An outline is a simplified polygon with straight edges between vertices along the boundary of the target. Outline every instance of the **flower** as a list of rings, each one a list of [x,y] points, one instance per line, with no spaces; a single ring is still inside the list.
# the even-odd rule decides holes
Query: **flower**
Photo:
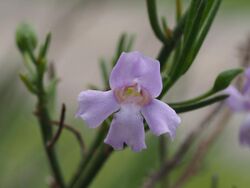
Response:
[[[119,150],[123,149],[125,143],[126,144],[131,147],[133,151],[138,152],[146,148],[143,118],[145,119],[151,131],[158,136],[167,132],[173,140],[175,136],[176,129],[180,122],[180,118],[173,109],[163,102],[154,98],[160,95],[162,88],[162,81],[160,71],[160,66],[159,61],[153,59],[145,56],[142,53],[135,51],[136,52],[122,53],[111,73],[109,81],[111,90],[105,91],[88,90],[80,93],[78,98],[79,106],[76,116],[82,118],[90,128],[96,128],[107,118],[114,113],[109,131],[104,141],[107,144],[111,145],[114,149]]]
[[[247,68],[245,72],[245,82],[244,82],[242,91],[237,90],[235,87],[231,86],[227,88],[225,92],[230,95],[226,101],[230,109],[235,112],[245,112],[249,113],[250,107],[250,68]],[[250,148],[250,116],[248,115],[246,119],[242,124],[240,128],[239,135],[239,141],[241,145],[249,146]]]

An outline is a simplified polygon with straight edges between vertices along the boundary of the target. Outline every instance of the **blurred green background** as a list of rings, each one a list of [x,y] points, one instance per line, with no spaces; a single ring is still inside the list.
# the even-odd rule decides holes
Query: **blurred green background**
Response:
[[[67,122],[80,130],[87,145],[90,143],[96,131],[87,129],[80,120],[74,118],[74,113],[77,107],[76,98],[79,92],[84,89],[90,82],[99,86],[101,82],[97,62],[100,57],[110,58],[114,52],[116,42],[121,32],[125,32],[136,34],[136,43],[134,48],[141,51],[150,56],[155,57],[160,47],[160,43],[155,38],[148,23],[145,2],[141,0],[134,1],[110,0],[95,1],[91,0],[74,0],[70,1],[62,0],[8,0],[10,1],[0,0],[0,129],[0,188],[23,188],[32,187],[41,188],[46,187],[49,180],[49,170],[42,146],[38,125],[33,113],[36,100],[25,89],[19,80],[18,73],[23,71],[22,62],[14,43],[15,28],[19,23],[24,21],[33,24],[42,40],[48,31],[52,31],[52,44],[49,56],[56,66],[58,75],[61,79],[58,90],[58,109],[63,101],[67,106]],[[213,27],[193,67],[187,75],[177,83],[176,87],[167,95],[166,101],[182,100],[199,94],[206,90],[212,83],[216,75],[223,70],[238,66],[239,61],[238,46],[245,41],[250,30],[250,0],[224,0]],[[211,183],[211,177],[215,175],[219,177],[219,187],[224,188],[246,188],[250,187],[249,175],[250,171],[250,150],[239,146],[237,138],[238,128],[245,115],[238,115],[233,117],[226,130],[212,149],[202,167],[201,173],[190,181],[184,188],[209,188]],[[157,150],[157,138],[149,133],[147,139],[148,149],[140,153],[133,153],[128,149],[113,154],[97,177],[91,187],[115,187],[120,188],[139,187],[147,175],[159,166],[159,158]],[[57,146],[60,160],[67,181],[77,166],[80,156],[78,145],[73,136],[65,131]],[[177,138],[171,145],[170,151],[174,151],[177,146],[205,115],[210,108],[182,115],[183,122],[178,131]],[[159,0],[159,12],[168,18],[171,26],[174,22],[174,1],[164,0]],[[178,170],[171,178],[179,174]],[[58,110],[54,118],[58,118]]]

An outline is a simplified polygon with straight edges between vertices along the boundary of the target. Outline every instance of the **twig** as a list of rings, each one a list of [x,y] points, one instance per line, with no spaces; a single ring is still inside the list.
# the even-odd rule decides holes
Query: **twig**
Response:
[[[59,138],[62,132],[64,124],[65,114],[66,108],[65,104],[62,104],[61,113],[60,118],[59,127],[56,133],[52,138],[47,144],[48,149],[49,148],[52,148],[53,146]]]
[[[78,168],[74,175],[73,176],[70,182],[70,188],[75,186],[75,184],[80,180],[82,173],[83,175],[86,168],[90,162],[93,157],[94,156],[95,156],[98,149],[99,144],[102,143],[103,140],[108,129],[108,126],[106,125],[107,121],[104,121],[104,123],[101,127],[95,139],[89,149],[83,161],[83,158],[82,160],[78,166]],[[105,161],[106,160],[102,161],[105,162]],[[107,157],[108,159],[108,156]]]
[[[76,187],[83,188],[88,187],[90,184],[94,179],[99,171],[100,167],[101,168],[112,153],[113,152],[113,148],[110,146],[103,143],[102,143],[98,149],[97,147],[97,150],[92,157],[93,158],[89,163],[86,170],[85,170],[80,178],[80,180],[76,185]]]
[[[241,60],[240,64],[244,67],[245,67],[245,68],[249,66],[250,60],[250,35],[249,35],[245,43],[239,48],[239,52]]]
[[[202,121],[196,129],[188,135],[181,145],[178,150],[172,158],[172,159],[166,162],[165,163],[158,171],[152,174],[148,178],[145,182],[143,186],[145,188],[150,188],[154,187],[156,183],[171,172],[176,166],[180,164],[181,160],[183,159],[185,155],[189,150],[196,139],[205,129],[206,128],[208,123],[213,120],[213,119],[216,115],[222,108],[223,107],[223,103],[221,103],[215,107]]]
[[[73,134],[74,134],[79,144],[81,151],[82,156],[85,156],[85,153],[86,147],[83,140],[81,135],[79,131],[70,125],[64,123],[63,125],[63,129],[65,129],[69,131]],[[60,122],[53,120],[55,121],[51,121],[51,125],[58,126],[60,126]],[[40,115],[36,112],[34,112],[35,117],[36,116],[38,116]]]
[[[199,165],[211,146],[213,144],[224,129],[228,122],[230,118],[229,118],[232,112],[227,109],[224,113],[216,128],[210,135],[207,139],[200,143],[200,144],[190,163],[182,175],[177,181],[173,188],[178,188],[182,186],[187,180],[196,174],[199,169]],[[250,62],[250,37],[248,37],[247,42],[240,49],[241,58],[240,65],[244,67],[248,67]],[[242,84],[243,80],[240,76],[236,81],[236,87],[241,90],[242,88]]]
[[[163,163],[164,165],[164,162],[168,160],[169,155],[168,150],[168,140],[166,136],[167,135],[161,135],[159,139],[159,151],[160,167]],[[161,182],[161,186],[162,188],[166,188],[169,187],[169,179],[166,175],[162,180]]]
[[[77,130],[71,126],[67,124],[65,124],[64,123],[63,128],[69,131],[74,134],[78,142],[81,149],[81,152],[84,157],[85,154],[85,148],[86,148],[83,140],[80,133],[77,131],[79,130]],[[53,124],[51,125],[58,126],[60,125],[60,122],[56,121],[52,121],[51,123]]]
[[[48,110],[45,90],[43,84],[43,75],[41,74],[39,79],[38,77],[38,94],[37,96],[38,100],[36,113],[40,125],[42,137],[43,137],[43,142],[50,166],[57,185],[61,188],[65,188],[64,182],[64,178],[63,178],[59,163],[54,148],[48,148],[47,145],[48,142],[53,136],[51,121]]]
[[[201,163],[211,147],[215,142],[226,126],[228,121],[229,121],[231,113],[233,113],[228,109],[226,109],[223,114],[220,120],[213,131],[208,137],[208,138],[203,140],[199,145],[191,161],[180,177],[172,188],[180,188],[186,181],[197,173],[199,169]]]

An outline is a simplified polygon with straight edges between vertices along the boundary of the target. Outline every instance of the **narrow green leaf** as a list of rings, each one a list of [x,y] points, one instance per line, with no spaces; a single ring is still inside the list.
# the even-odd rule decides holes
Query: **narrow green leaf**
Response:
[[[180,69],[179,76],[180,76],[186,73],[189,68],[192,64],[198,53],[210,28],[212,24],[220,6],[221,0],[213,0],[209,2],[208,7],[210,8],[206,8],[206,11],[202,17],[202,21],[203,23],[202,27],[197,35],[197,37],[195,37],[195,41],[193,41],[193,45],[189,47],[190,51],[191,52],[187,53],[185,66],[184,66]],[[214,3],[212,6],[211,2],[215,2]],[[212,10],[209,10],[210,9]]]
[[[206,21],[203,22],[205,23],[200,33],[199,32],[199,36],[195,46],[196,46],[196,47],[193,53],[193,58],[194,60],[194,56],[198,53],[197,52],[200,48],[204,40],[207,35],[207,34],[210,29],[215,17],[216,16],[221,3],[221,0],[216,0],[212,7],[211,8],[210,12],[209,13],[209,17],[208,15]]]
[[[164,31],[165,36],[166,34],[166,39],[169,40],[171,40],[172,34],[172,32],[168,25],[168,24],[165,17],[162,17],[162,24]]]
[[[26,87],[31,93],[36,94],[37,92],[35,87],[32,83],[28,78],[26,75],[20,74],[19,76],[21,80]]]
[[[180,0],[176,0],[176,20],[178,23],[182,15],[182,1]]]
[[[192,64],[201,47],[208,32],[212,24],[216,14],[218,11],[221,1],[222,0],[193,0],[197,2],[191,2],[195,4],[198,2],[201,3],[198,7],[200,7],[199,10],[203,10],[199,13],[197,13],[196,18],[198,20],[197,24],[195,20],[195,23],[198,25],[193,28],[190,26],[191,28],[184,30],[184,35],[186,36],[185,42],[183,45],[182,54],[181,52],[180,56],[177,61],[173,65],[173,69],[168,73],[172,73],[170,75],[171,79],[169,79],[168,83],[165,83],[166,92],[182,75],[184,75],[185,74]],[[189,32],[191,33],[187,36],[185,32]],[[185,27],[187,26],[188,21],[187,19]],[[188,16],[190,16],[190,14],[188,11]]]
[[[54,77],[54,79],[53,77],[47,87],[46,91],[47,95],[47,104],[48,110],[51,116],[53,116],[55,111],[56,98],[57,90],[57,85],[59,81],[59,79]]]
[[[51,33],[48,33],[45,40],[44,44],[40,47],[39,58],[39,59],[44,58],[46,57],[48,50],[51,40]]]
[[[99,63],[100,68],[102,76],[103,83],[105,86],[106,89],[109,85],[109,67],[108,69],[107,64],[105,60],[103,59],[101,59]]]
[[[132,48],[134,41],[135,37],[136,36],[132,35],[130,37],[125,33],[123,33],[120,37],[117,44],[116,52],[112,60],[112,68],[115,65],[122,52],[129,52]]]
[[[23,54],[23,58],[24,64],[29,74],[30,75],[34,77],[36,73],[35,71],[35,67],[33,62],[29,54],[27,53],[29,52],[24,52]]]
[[[134,43],[135,37],[135,35],[131,35],[127,43],[127,46],[124,51],[127,52],[131,51]]]
[[[187,32],[189,33],[184,33],[184,38],[183,49],[181,55],[176,64],[172,72],[172,77],[173,75],[174,79],[177,79],[189,68],[193,61],[190,60],[186,57],[189,57],[190,52],[191,52],[194,45],[202,23],[201,22],[201,18],[204,12],[206,6],[206,2],[205,0],[201,0],[197,8],[197,13],[193,16],[196,16],[192,19],[194,20],[192,24],[189,26],[190,28]]]
[[[126,32],[125,34],[124,32],[120,37],[117,44],[116,52],[112,60],[112,67],[115,65],[120,55],[123,51],[125,47],[125,43],[127,36]]]
[[[192,0],[189,7],[187,11],[187,17],[184,29],[184,36],[185,42],[194,24],[196,15],[197,15],[197,11],[200,3],[202,0]]]
[[[214,84],[213,89],[212,87],[213,92],[217,92],[225,89],[229,86],[233,79],[241,73],[243,72],[243,69],[239,69],[239,68],[237,69],[233,69],[225,71],[219,74],[216,79]]]
[[[116,57],[119,57],[121,53],[122,53],[124,48],[125,48],[125,41],[126,43],[127,34],[125,33],[123,33],[120,38],[118,42],[116,54]]]
[[[157,57],[158,61],[159,60],[161,68],[161,71],[163,71],[165,67],[165,64],[168,59],[169,58],[171,53],[174,49],[182,37],[184,28],[186,21],[187,17],[187,13],[185,13],[182,17],[179,22],[175,28],[172,33],[172,38],[169,39],[167,43],[163,45]]]
[[[167,42],[164,33],[161,28],[158,21],[157,15],[156,0],[148,0],[146,1],[147,3],[147,7],[149,19],[150,23],[155,35],[158,39],[164,43],[166,43]]]

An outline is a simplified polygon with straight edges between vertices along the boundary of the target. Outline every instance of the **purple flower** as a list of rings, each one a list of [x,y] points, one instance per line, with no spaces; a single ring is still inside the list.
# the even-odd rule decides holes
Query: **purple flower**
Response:
[[[227,88],[225,92],[230,95],[226,101],[230,109],[235,112],[245,112],[249,113],[250,109],[250,68],[247,68],[245,72],[245,82],[244,82],[242,91],[237,90],[235,87],[231,86]],[[239,140],[241,145],[246,145],[250,147],[250,117],[248,117],[242,125],[241,125],[239,133]]]
[[[158,136],[167,132],[173,140],[175,136],[176,129],[180,122],[180,118],[173,109],[163,102],[159,100],[155,99],[161,93],[162,87],[162,81],[160,71],[160,65],[158,61],[145,56],[139,52],[136,52],[122,53],[117,63],[111,73],[109,82],[111,90],[105,91],[88,90],[80,93],[78,98],[79,106],[76,116],[82,118],[90,128],[96,128],[107,118],[114,113],[109,131],[104,141],[107,144],[111,145],[114,149],[119,150],[123,149],[125,143],[126,144],[131,147],[133,151],[137,152],[146,148],[143,118],[145,119],[151,131]]]

